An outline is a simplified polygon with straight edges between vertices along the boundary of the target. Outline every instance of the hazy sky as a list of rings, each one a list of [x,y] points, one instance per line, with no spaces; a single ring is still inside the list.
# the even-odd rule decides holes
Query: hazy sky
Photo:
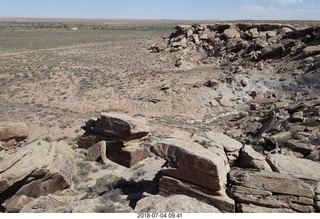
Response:
[[[153,19],[159,19],[216,20],[250,19],[287,20],[320,20],[320,0],[0,0],[0,17],[25,17],[66,18],[114,18]]]

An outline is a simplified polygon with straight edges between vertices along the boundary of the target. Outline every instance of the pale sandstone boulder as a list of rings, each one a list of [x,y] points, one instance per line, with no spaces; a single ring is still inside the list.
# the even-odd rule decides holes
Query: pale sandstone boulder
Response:
[[[302,54],[301,55],[303,58],[311,56],[314,56],[320,54],[320,45],[315,45],[317,46],[308,46],[302,50]]]
[[[251,146],[247,145],[246,145],[241,149],[240,154],[240,159],[239,163],[240,167],[245,168],[251,168],[255,169],[264,170],[272,172],[272,170],[270,166],[267,162],[265,157],[261,154],[253,149]]]
[[[214,132],[210,131],[205,133],[205,137],[206,137],[210,140],[217,146],[223,148],[226,152],[230,152],[239,151],[242,147],[243,146],[241,142],[235,140],[228,136],[220,132]]]
[[[5,156],[0,165],[0,202],[3,202],[7,199],[13,196],[17,196],[26,195],[24,196],[35,198],[62,190],[70,186],[75,168],[74,153],[70,146],[63,141],[49,143],[44,141],[36,141],[22,148],[16,153]]]
[[[213,145],[224,150],[226,154],[230,164],[231,164],[238,158],[240,149],[241,149],[243,145],[239,142],[228,136],[220,132],[213,132],[212,131],[204,133],[205,137],[211,141]]]
[[[301,158],[297,158],[280,154],[269,154],[267,158],[269,164],[270,164],[274,171],[284,174],[292,175],[298,178],[314,180],[316,180],[320,181],[320,164],[316,162],[306,159]]]
[[[188,213],[220,213],[221,211],[214,207],[205,203],[201,202],[194,198],[189,197],[184,195],[173,195],[165,197],[158,195],[154,195],[156,196],[151,196],[141,199],[137,204],[134,210],[139,213],[144,212],[170,213],[175,213],[179,212]]]
[[[228,28],[230,29],[226,29],[223,33],[223,35],[228,39],[237,38],[241,37],[240,36],[239,32],[235,29],[233,28]]]

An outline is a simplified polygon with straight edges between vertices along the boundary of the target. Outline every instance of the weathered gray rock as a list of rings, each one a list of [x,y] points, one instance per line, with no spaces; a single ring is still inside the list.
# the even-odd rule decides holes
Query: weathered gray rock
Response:
[[[269,137],[270,141],[274,144],[281,144],[287,142],[290,138],[291,140],[292,136],[291,132],[281,132],[274,134]]]
[[[309,212],[314,212],[314,199],[315,197],[314,188],[302,180],[289,175],[274,172],[253,170],[236,168],[233,168],[230,173],[230,180],[232,184],[231,192],[236,202],[246,204],[251,204],[263,207],[268,207],[273,212],[277,212],[285,210],[286,211]]]
[[[5,156],[1,162],[0,171],[1,172],[0,179],[0,202],[2,202],[10,197],[23,195],[34,198],[41,196],[47,195],[54,192],[62,190],[70,186],[75,168],[74,157],[74,153],[70,146],[63,141],[49,143],[42,141],[36,141],[22,148],[16,153]]]
[[[268,38],[274,37],[278,34],[277,33],[276,31],[268,31],[267,30],[266,35]]]
[[[192,36],[195,44],[198,44],[196,45],[200,44],[200,40],[198,35],[197,34],[193,34]]]
[[[261,154],[253,149],[251,146],[247,145],[245,145],[240,151],[240,155],[239,166],[243,168],[250,168],[268,171],[272,172],[272,170],[270,166],[267,162],[265,157]]]
[[[274,170],[280,173],[285,174],[292,175],[298,178],[316,180],[320,180],[320,164],[307,159],[291,157],[292,156],[287,156],[279,154],[269,154],[267,158],[267,159],[273,170]]]
[[[297,111],[299,112],[295,112],[291,115],[290,122],[304,122],[305,119],[303,115],[303,111]]]
[[[194,198],[189,197],[184,195],[173,195],[165,197],[158,195],[142,198],[137,204],[134,210],[139,213],[143,212],[172,213],[182,212],[185,213],[220,213],[221,211],[211,205],[201,202]]]
[[[220,100],[219,98],[219,104],[220,102],[221,106],[228,107],[232,107],[233,105],[233,104],[227,96],[223,96]]]
[[[253,28],[249,30],[245,33],[252,38],[256,38],[259,37],[259,30],[258,32],[257,28]]]
[[[0,141],[8,141],[12,139],[21,140],[27,138],[29,131],[27,124],[20,122],[0,122]]]
[[[173,43],[172,46],[175,47],[181,47],[186,48],[187,46],[187,39],[184,37],[178,41]]]
[[[162,36],[160,37],[156,40],[155,41],[148,49],[152,52],[155,53],[157,53],[165,50],[167,41],[166,38],[166,36]]]
[[[305,156],[307,156],[315,150],[318,149],[316,148],[318,147],[313,144],[303,142],[300,140],[291,139],[287,141],[286,141],[284,145],[288,148],[289,148],[294,151],[297,152],[301,153]]]
[[[239,156],[239,152],[243,145],[239,142],[224,134],[220,132],[213,132],[212,131],[204,133],[205,137],[211,141],[213,145],[224,150],[230,163],[232,164],[238,157]]]
[[[261,50],[261,56],[260,54],[261,59],[269,59],[281,56],[283,53],[285,49],[284,48],[282,44],[273,44],[271,45],[266,47]]]
[[[231,29],[226,29],[223,33],[226,38],[228,39],[237,38],[235,37],[240,37],[240,36],[239,32],[235,29],[233,28],[229,28]]]
[[[311,151],[311,152],[306,158],[311,160],[314,161],[320,161],[320,147],[319,149]]]
[[[179,61],[178,59],[175,65],[177,67],[181,70],[183,71],[187,71],[193,69],[195,66],[192,62],[187,60],[181,59]]]
[[[320,54],[320,45],[315,45],[317,46],[308,46],[302,50],[301,57],[301,58],[305,58],[310,56],[314,56]]]

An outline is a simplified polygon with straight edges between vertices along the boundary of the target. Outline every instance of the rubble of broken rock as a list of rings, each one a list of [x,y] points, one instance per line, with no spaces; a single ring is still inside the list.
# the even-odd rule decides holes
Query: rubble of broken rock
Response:
[[[172,35],[160,37],[149,49],[161,55],[176,54],[175,66],[183,71],[190,72],[201,65],[222,69],[221,77],[204,80],[192,87],[202,93],[202,100],[210,99],[211,107],[220,107],[219,115],[207,115],[202,119],[185,119],[183,127],[176,128],[168,135],[157,134],[156,130],[151,131],[149,125],[161,121],[146,116],[115,113],[103,113],[86,121],[83,127],[84,133],[73,146],[63,141],[55,142],[36,141],[30,144],[23,143],[29,132],[26,124],[0,123],[0,203],[4,212],[203,212],[211,213],[224,212],[291,212],[320,212],[320,63],[320,27],[311,25],[247,23],[217,23],[197,25],[180,25]],[[160,94],[168,92],[176,85],[166,84],[160,86]],[[153,98],[151,102],[157,104],[162,98]]]

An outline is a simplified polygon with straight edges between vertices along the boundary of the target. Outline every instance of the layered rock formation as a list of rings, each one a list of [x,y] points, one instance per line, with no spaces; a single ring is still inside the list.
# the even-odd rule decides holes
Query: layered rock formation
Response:
[[[275,172],[253,170],[245,169],[233,168],[230,173],[230,180],[232,184],[231,193],[237,204],[237,211],[242,212],[275,212],[315,212],[315,187],[292,175],[283,174]]]
[[[316,26],[312,27],[301,27],[287,24],[265,23],[216,23],[213,24],[180,25],[176,27],[176,31],[169,36],[159,38],[149,49],[154,52],[168,51],[172,52],[181,50],[198,51],[204,55],[202,62],[206,63],[210,62],[210,57],[222,57],[226,61],[246,60],[249,61],[262,61],[255,67],[263,68],[263,60],[287,57],[291,57],[294,59],[303,59],[320,54],[319,46],[317,46],[320,40],[319,33],[320,27]]]
[[[63,190],[71,185],[71,181],[75,170],[74,153],[70,146],[63,141],[49,143],[44,141],[37,141],[25,146],[15,153],[11,154],[6,154],[1,162],[0,169],[0,203],[9,211],[18,212],[23,206],[34,198],[47,195],[54,192]]]
[[[209,132],[202,136],[198,135],[192,137],[190,133],[182,132],[178,133],[174,134],[169,138],[164,139],[160,141],[153,146],[152,151],[157,155],[161,157],[167,161],[165,165],[161,170],[163,175],[160,181],[159,194],[166,196],[173,194],[183,194],[197,199],[212,205],[225,212],[234,212],[234,203],[225,193],[227,181],[227,174],[230,169],[228,159],[221,144],[221,139],[229,139],[221,133],[219,135]],[[238,145],[238,142],[234,141],[233,144]],[[209,136],[212,138],[207,138],[204,136]],[[216,141],[213,136],[217,136]],[[232,149],[232,144],[228,146]]]
[[[149,133],[149,128],[144,119],[138,119],[124,114],[106,113],[102,113],[100,119],[91,119],[85,123],[87,124],[82,127],[86,132],[80,139],[78,142],[79,148],[83,148],[88,149],[98,158],[101,151],[105,152],[107,158],[117,163],[127,167],[130,167],[148,156],[149,152],[143,145],[144,141]],[[105,150],[100,150],[101,144],[97,145],[95,144],[101,141],[105,141],[106,143]]]

